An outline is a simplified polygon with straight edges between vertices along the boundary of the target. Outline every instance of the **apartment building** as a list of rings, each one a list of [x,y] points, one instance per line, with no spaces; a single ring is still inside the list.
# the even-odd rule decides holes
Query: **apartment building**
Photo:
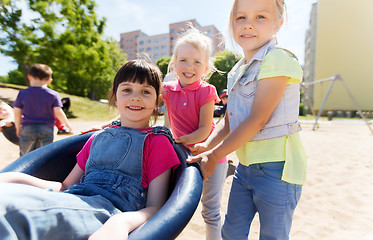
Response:
[[[178,36],[184,32],[188,28],[188,23],[199,30],[204,33],[211,38],[213,44],[213,48],[212,55],[215,55],[216,53],[225,49],[225,47],[222,35],[218,29],[213,25],[205,26],[201,26],[195,19],[191,20],[174,23],[169,24],[169,32],[161,34],[155,35],[150,36],[140,30],[133,31],[120,34],[120,40],[119,45],[123,52],[127,54],[128,60],[139,58],[144,58],[149,59],[154,63],[160,58],[167,56],[171,56],[174,48],[174,43]]]
[[[363,111],[373,111],[373,106],[372,90],[373,88],[373,77],[370,70],[372,69],[373,43],[373,17],[372,13],[373,5],[373,0],[360,0],[358,4],[354,4],[349,0],[319,0],[312,8],[310,26],[306,36],[305,63],[305,81],[310,82],[332,77],[337,74],[341,76],[359,105]],[[336,81],[324,106],[324,111],[331,110],[336,110],[347,111],[356,110],[356,106],[349,96],[341,82]],[[330,82],[325,82],[314,85],[312,94],[314,109],[317,111],[321,106],[324,98],[328,91]]]

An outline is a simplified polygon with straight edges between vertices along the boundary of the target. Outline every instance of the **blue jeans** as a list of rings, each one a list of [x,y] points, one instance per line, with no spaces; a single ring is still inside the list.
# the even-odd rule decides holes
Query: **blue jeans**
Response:
[[[121,213],[109,201],[99,195],[87,197],[61,192],[56,192],[22,184],[6,183],[0,183],[0,238],[4,240],[17,239],[28,239],[32,240],[51,239],[86,239],[103,225],[107,219],[116,214]]]
[[[19,143],[20,149],[20,156],[22,156],[36,149],[46,145],[53,142],[53,128],[49,126],[46,124],[29,124],[31,125],[22,126],[22,130],[21,130]]]
[[[247,239],[250,231],[250,226],[255,214],[258,212],[260,221],[260,240],[282,240],[289,239],[289,235],[292,222],[293,212],[300,198],[302,186],[285,182],[281,180],[284,162],[271,162],[267,163],[255,164],[249,166],[245,166],[240,164],[237,166],[231,188],[227,211],[222,229],[222,239],[232,239],[236,240]]]

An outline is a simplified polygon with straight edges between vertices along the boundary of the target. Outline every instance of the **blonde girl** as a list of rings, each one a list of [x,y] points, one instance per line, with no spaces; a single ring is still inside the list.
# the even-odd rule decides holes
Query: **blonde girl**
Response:
[[[302,77],[302,70],[295,56],[290,52],[276,46],[276,40],[275,36],[283,24],[285,5],[284,0],[235,0],[230,15],[230,29],[234,40],[242,49],[244,53],[244,58],[236,64],[228,76],[228,90],[229,96],[227,110],[224,121],[220,124],[204,143],[196,145],[193,150],[195,154],[201,153],[189,162],[200,162],[204,181],[210,177],[219,159],[235,150],[239,160],[232,184],[226,216],[222,229],[222,239],[247,239],[253,217],[258,212],[260,221],[260,239],[288,239],[294,210],[299,200],[306,173],[306,161],[304,151],[299,136],[300,125],[298,121],[299,101],[299,87]]]
[[[195,144],[203,141],[208,137],[215,127],[213,119],[214,104],[219,101],[215,87],[203,80],[213,67],[211,59],[211,39],[193,27],[189,27],[189,29],[176,41],[172,58],[169,67],[177,77],[177,81],[164,82],[163,85],[162,97],[167,107],[170,126],[176,142],[181,143],[187,146],[191,147]],[[225,156],[221,156],[216,167],[209,180],[204,183],[202,197],[202,215],[206,224],[206,239],[220,239],[221,226],[220,205],[223,184],[226,176],[227,166],[227,161]]]

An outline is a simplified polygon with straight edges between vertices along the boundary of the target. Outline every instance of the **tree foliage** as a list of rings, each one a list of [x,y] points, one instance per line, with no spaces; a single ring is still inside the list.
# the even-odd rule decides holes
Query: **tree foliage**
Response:
[[[225,51],[218,52],[215,56],[214,64],[215,68],[219,71],[213,73],[211,77],[209,78],[208,82],[216,87],[219,94],[223,89],[227,88],[227,76],[229,72],[233,67],[239,60],[241,57],[229,50],[223,50]]]
[[[156,64],[159,68],[161,71],[163,75],[163,77],[167,75],[168,70],[168,66],[171,59],[171,57],[162,57],[157,60]]]
[[[106,96],[115,73],[125,60],[125,56],[114,41],[110,39],[102,39],[106,18],[98,19],[95,10],[96,6],[94,0],[27,0],[23,1],[11,0],[0,0],[0,52],[13,58],[18,65],[18,70],[22,72],[25,79],[31,65],[35,63],[44,63],[51,67],[54,73],[52,87],[71,94],[93,98],[101,98]],[[26,4],[28,8],[22,7],[22,2]]]

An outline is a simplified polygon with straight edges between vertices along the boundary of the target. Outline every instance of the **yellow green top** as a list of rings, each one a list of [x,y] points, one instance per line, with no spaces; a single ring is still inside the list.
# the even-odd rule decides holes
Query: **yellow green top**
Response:
[[[300,139],[299,132],[297,133],[287,136],[264,140],[248,142],[236,151],[237,156],[241,164],[248,166],[251,164],[285,161],[282,180],[291,183],[304,185],[306,177],[306,157],[304,149]],[[259,82],[261,79],[281,76],[285,76],[289,77],[288,84],[299,84],[302,80],[302,74],[303,74],[298,62],[293,59],[287,51],[280,49],[271,50],[264,59],[258,76]]]

